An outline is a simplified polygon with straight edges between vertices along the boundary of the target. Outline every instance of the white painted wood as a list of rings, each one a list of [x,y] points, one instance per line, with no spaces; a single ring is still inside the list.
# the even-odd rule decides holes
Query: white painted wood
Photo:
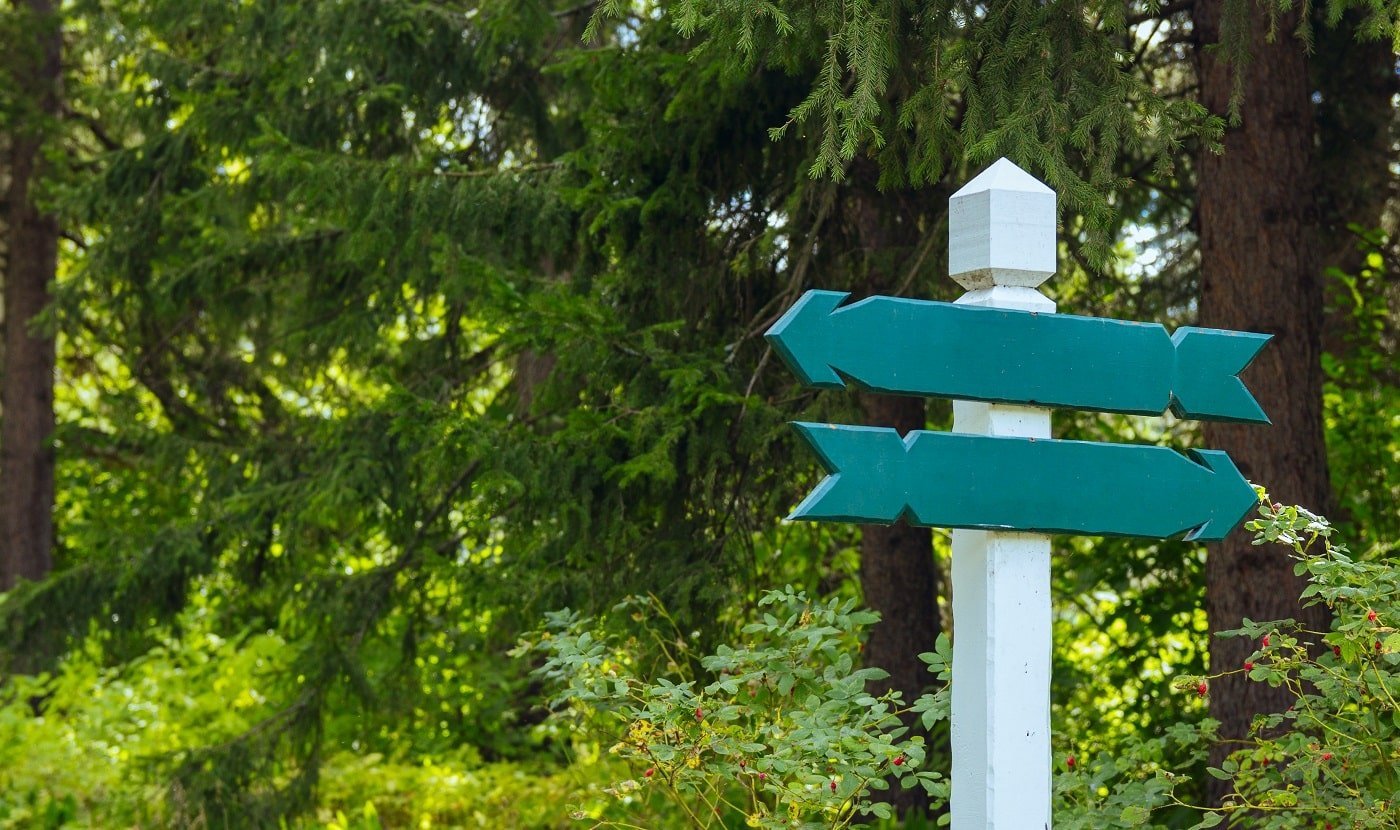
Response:
[[[1050,537],[1042,534],[953,530],[952,542],[953,669],[951,726],[952,756],[951,830],[1048,830],[1051,824],[1050,687],[1051,658]],[[1053,314],[1056,304],[1035,288],[1055,271],[1055,194],[1005,158],[1000,160],[953,196],[950,205],[950,272],[969,291],[957,303]],[[1036,407],[954,401],[954,432],[984,435],[1050,438],[1050,412]]]
[[[950,200],[949,274],[968,290],[990,288],[994,285],[1036,287],[1053,275],[1056,265],[1056,233],[1055,193],[1045,185],[1003,157],[955,193]]]

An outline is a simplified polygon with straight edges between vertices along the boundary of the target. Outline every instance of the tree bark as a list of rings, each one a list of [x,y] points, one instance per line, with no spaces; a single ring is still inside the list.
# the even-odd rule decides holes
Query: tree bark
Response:
[[[887,687],[902,691],[906,702],[911,702],[932,684],[933,678],[917,655],[933,650],[941,628],[938,607],[940,576],[934,557],[930,530],[900,522],[891,526],[865,526],[862,530],[860,572],[866,605],[880,613],[883,620],[872,629],[865,649],[865,663],[890,671],[890,677],[876,684],[882,693]],[[861,401],[867,425],[895,427],[901,434],[927,426],[923,400],[868,394]]]
[[[881,614],[881,622],[872,627],[865,646],[864,664],[889,671],[889,678],[870,684],[872,694],[882,694],[890,688],[901,692],[906,703],[911,703],[934,682],[919,654],[933,650],[942,627],[938,607],[941,577],[933,551],[931,530],[901,522],[891,526],[862,526],[860,576],[866,606]],[[900,197],[911,194],[880,193],[874,184],[876,174],[872,166],[857,164],[847,205],[852,236],[860,250],[856,260],[861,271],[856,294],[892,293],[899,288],[897,263],[903,262],[920,241],[914,218],[917,212]],[[895,427],[902,433],[927,427],[926,403],[922,398],[881,395],[865,392],[859,398],[867,425]],[[921,788],[904,789],[894,784],[884,797],[900,815],[928,812],[929,801]],[[913,726],[916,719],[908,716],[906,725]]]
[[[55,217],[40,210],[33,197],[42,164],[41,152],[48,126],[60,113],[61,43],[56,10],[53,0],[29,0],[26,5],[37,42],[9,56],[23,118],[14,127],[10,139],[9,167],[10,181],[7,193],[8,259],[4,283],[5,339],[3,380],[0,384],[0,538],[0,590],[11,588],[21,579],[37,580],[52,568],[54,471],[52,443],[55,338],[34,328],[36,319],[49,303],[49,285],[55,277],[59,228]]]
[[[1208,46],[1220,41],[1223,0],[1197,0],[1193,8],[1202,102],[1214,113],[1226,113],[1236,71],[1242,74],[1241,122],[1227,130],[1223,155],[1204,152],[1198,162],[1201,275],[1200,322],[1206,326],[1263,332],[1275,335],[1244,379],[1274,423],[1270,426],[1205,424],[1205,445],[1228,451],[1247,478],[1268,488],[1274,500],[1328,511],[1331,501],[1321,413],[1323,300],[1313,153],[1313,116],[1307,59],[1302,45],[1289,35],[1297,26],[1297,10],[1279,20],[1276,41],[1266,42],[1268,23],[1262,10],[1250,5],[1249,64],[1236,68]],[[1306,582],[1293,574],[1291,561],[1270,546],[1252,547],[1248,534],[1240,532],[1210,550],[1206,566],[1206,602],[1210,631],[1239,627],[1242,617],[1265,620],[1291,617],[1323,629],[1328,620],[1321,608],[1300,609],[1298,597]],[[1289,692],[1233,675],[1215,680],[1210,696],[1211,716],[1220,721],[1223,741],[1212,751],[1211,763],[1218,766],[1258,713],[1281,711],[1291,703]],[[1210,642],[1211,673],[1236,670],[1258,644],[1237,637]],[[1216,804],[1228,793],[1228,782],[1208,779],[1208,796]]]

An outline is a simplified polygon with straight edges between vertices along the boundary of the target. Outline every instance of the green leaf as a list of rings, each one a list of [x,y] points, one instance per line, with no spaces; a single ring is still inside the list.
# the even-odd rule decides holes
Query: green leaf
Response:
[[[1120,821],[1130,826],[1136,826],[1145,823],[1150,816],[1151,811],[1147,808],[1139,805],[1131,805],[1124,808],[1120,816]]]

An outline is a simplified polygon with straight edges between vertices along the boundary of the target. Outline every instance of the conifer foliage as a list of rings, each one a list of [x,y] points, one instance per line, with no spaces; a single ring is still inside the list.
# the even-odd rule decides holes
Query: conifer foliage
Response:
[[[1178,4],[819,0],[495,0],[190,3],[186,0],[77,0],[64,7],[65,115],[48,138],[43,199],[67,239],[45,321],[56,333],[54,573],[0,596],[0,679],[0,702],[56,712],[79,705],[50,678],[86,660],[108,691],[164,666],[201,682],[225,661],[257,681],[225,707],[215,678],[186,707],[204,728],[138,760],[160,798],[146,818],[176,826],[276,827],[309,809],[349,753],[417,769],[419,760],[463,756],[500,765],[560,757],[569,738],[538,724],[540,688],[506,652],[549,610],[597,616],[630,594],[684,622],[674,674],[687,675],[756,609],[764,590],[790,581],[814,597],[864,595],[882,613],[866,652],[909,702],[932,680],[917,655],[936,646],[942,541],[928,534],[780,524],[818,472],[784,424],[796,416],[858,422],[871,412],[918,427],[947,420],[946,410],[916,400],[806,391],[775,364],[760,335],[806,287],[944,297],[957,289],[943,276],[947,196],[981,165],[1008,154],[1060,193],[1066,266],[1051,286],[1065,311],[1182,321],[1194,313],[1191,152],[1216,147],[1228,113],[1209,113],[1193,98]],[[1147,682],[1156,648],[1204,673],[1204,657],[1178,631],[1200,602],[1200,561],[1183,542],[1154,545],[1066,540],[1056,570],[1063,633],[1092,639],[1109,630],[1095,591],[1121,597],[1120,661],[1057,666],[1057,701],[1097,735],[1124,730],[1122,713],[1098,709],[1091,690],[1108,686],[1140,706],[1131,726],[1152,726],[1170,693]],[[1151,276],[1125,267],[1113,245],[1128,220],[1163,230],[1168,264]],[[1085,415],[1060,424],[1065,437],[1184,441],[1181,429]],[[0,32],[18,31],[16,13],[0,5]]]

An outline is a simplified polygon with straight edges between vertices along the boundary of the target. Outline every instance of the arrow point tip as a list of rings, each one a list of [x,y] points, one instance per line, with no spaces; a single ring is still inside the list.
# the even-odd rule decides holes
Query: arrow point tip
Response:
[[[844,388],[845,382],[826,360],[826,348],[831,338],[826,326],[827,319],[850,294],[846,292],[815,290],[808,291],[781,316],[765,333],[765,339],[804,384],[821,388]]]
[[[1208,492],[1210,518],[1185,536],[1186,541],[1220,542],[1240,524],[1258,502],[1259,496],[1253,486],[1243,476],[1226,452],[1215,450],[1191,450],[1189,454],[1194,461],[1210,470],[1212,474],[1212,483],[1204,489]]]

